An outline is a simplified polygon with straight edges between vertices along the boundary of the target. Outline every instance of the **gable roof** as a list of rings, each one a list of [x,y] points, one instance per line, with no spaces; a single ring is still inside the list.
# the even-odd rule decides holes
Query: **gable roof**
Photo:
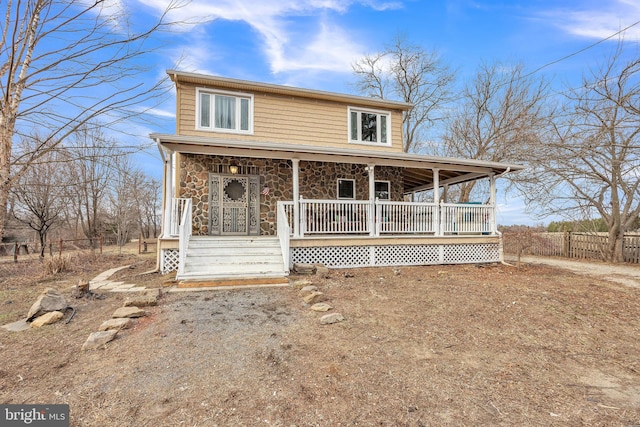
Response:
[[[331,101],[345,103],[349,103],[391,110],[409,111],[414,105],[405,102],[389,100],[323,91],[299,88],[290,86],[270,84],[195,73],[191,73],[173,70],[167,70],[167,73],[175,84],[181,82],[240,91],[259,92]]]

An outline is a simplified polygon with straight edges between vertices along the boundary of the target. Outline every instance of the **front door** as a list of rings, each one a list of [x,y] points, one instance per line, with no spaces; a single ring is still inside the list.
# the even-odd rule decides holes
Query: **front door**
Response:
[[[209,221],[210,235],[242,235],[259,234],[259,194],[258,189],[259,177],[247,175],[216,175],[212,174],[209,181],[210,187],[210,205],[211,209]]]

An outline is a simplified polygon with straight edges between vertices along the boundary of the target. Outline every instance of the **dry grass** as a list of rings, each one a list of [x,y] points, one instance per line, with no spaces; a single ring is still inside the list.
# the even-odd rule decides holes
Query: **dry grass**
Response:
[[[79,352],[84,339],[123,302],[124,295],[108,294],[104,300],[81,301],[74,321],[19,334],[0,333],[3,363],[0,367],[0,403],[70,403],[73,426],[188,426],[269,425],[281,426],[370,425],[396,426],[487,425],[630,426],[640,425],[640,291],[546,267],[529,266],[518,269],[502,266],[437,266],[394,269],[383,268],[351,270],[349,279],[337,269],[327,279],[311,278],[347,321],[333,325],[319,325],[319,315],[303,305],[297,292],[290,288],[170,294],[131,330],[121,332],[104,350]],[[28,303],[18,295],[29,290],[15,283],[11,286],[0,285],[0,304],[11,298],[24,310]],[[122,272],[123,279],[133,281],[149,266],[144,263]],[[75,280],[77,274],[55,280]],[[136,258],[113,258],[128,263]],[[163,278],[155,276],[155,283],[160,287]],[[46,285],[40,281],[34,291]]]

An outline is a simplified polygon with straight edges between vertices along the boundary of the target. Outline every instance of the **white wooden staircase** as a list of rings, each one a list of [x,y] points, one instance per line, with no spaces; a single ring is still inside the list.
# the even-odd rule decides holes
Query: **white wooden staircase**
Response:
[[[287,270],[284,265],[280,244],[277,237],[249,237],[245,236],[233,237],[191,236],[189,240],[184,271],[176,276],[177,280],[189,287],[189,282],[212,283],[222,283],[228,285],[286,283]]]

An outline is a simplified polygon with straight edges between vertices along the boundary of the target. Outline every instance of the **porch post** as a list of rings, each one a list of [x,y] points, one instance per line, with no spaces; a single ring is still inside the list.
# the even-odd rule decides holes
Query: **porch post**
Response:
[[[489,174],[490,184],[490,197],[489,202],[491,206],[492,213],[491,218],[491,225],[490,223],[491,231],[491,235],[495,235],[497,231],[497,216],[496,193],[496,178],[494,174]]]
[[[375,165],[369,164],[367,167],[369,182],[369,197],[370,207],[369,224],[370,236],[375,236],[376,234],[375,202]]]
[[[434,236],[441,236],[442,234],[440,219],[441,212],[440,211],[440,194],[439,173],[439,169],[436,168],[432,169],[433,175],[433,196],[435,205],[434,224]]]
[[[299,159],[292,159],[292,169],[293,191],[294,222],[294,231],[293,235],[297,238],[300,237],[300,205],[299,201],[300,197],[299,192]]]
[[[174,168],[173,167],[174,153],[170,152],[165,158],[164,171],[164,189],[163,202],[164,206],[163,213],[163,221],[162,236],[166,238],[170,236],[171,232],[172,201],[174,196],[173,181]]]

